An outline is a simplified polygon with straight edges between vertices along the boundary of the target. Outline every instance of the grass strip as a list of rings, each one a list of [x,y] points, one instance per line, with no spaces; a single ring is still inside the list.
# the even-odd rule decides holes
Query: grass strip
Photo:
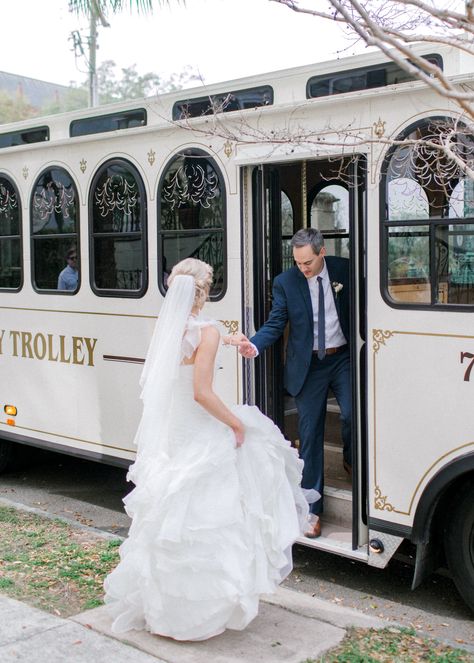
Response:
[[[38,515],[0,506],[0,592],[62,617],[66,617],[103,604],[103,580],[118,562],[118,552],[119,540],[105,540],[86,530],[75,528],[59,520],[49,520]]]
[[[448,645],[433,639],[420,636],[414,629],[389,627],[382,629],[351,628],[338,646],[325,654],[319,659],[308,659],[301,663],[474,663],[474,656],[465,650],[453,648]]]

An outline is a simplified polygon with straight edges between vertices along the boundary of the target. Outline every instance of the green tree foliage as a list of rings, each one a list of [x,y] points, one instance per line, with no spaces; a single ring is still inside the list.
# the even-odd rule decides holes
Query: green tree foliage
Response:
[[[151,72],[141,75],[137,72],[135,64],[121,70],[121,76],[117,77],[115,61],[107,60],[97,70],[100,104],[111,103],[130,99],[134,99],[177,90],[182,88],[188,83],[197,79],[189,67],[178,74],[172,74],[168,79]]]
[[[105,104],[140,98],[181,89],[197,78],[189,66],[179,73],[172,74],[168,77],[163,77],[151,72],[142,75],[137,72],[135,64],[117,71],[116,63],[112,60],[106,60],[98,69],[98,79],[100,103]],[[25,95],[10,96],[7,92],[0,90],[0,124],[12,122],[35,117],[76,110],[87,107],[88,103],[87,81],[81,85],[71,84],[67,92],[41,107],[34,107]]]
[[[83,85],[71,84],[67,92],[60,97],[53,100],[49,103],[43,105],[41,108],[35,109],[35,115],[48,115],[76,110],[87,107],[88,101],[88,95],[86,86]]]
[[[0,90],[0,124],[27,119],[35,115],[35,109],[24,95],[19,94],[11,95],[3,90]]]

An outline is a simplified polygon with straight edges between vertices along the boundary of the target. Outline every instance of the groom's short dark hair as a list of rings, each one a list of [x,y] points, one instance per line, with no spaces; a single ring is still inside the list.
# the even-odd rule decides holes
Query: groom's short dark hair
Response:
[[[299,248],[304,246],[311,245],[313,252],[318,256],[324,244],[324,238],[321,232],[315,228],[304,228],[297,231],[291,239],[291,248]]]

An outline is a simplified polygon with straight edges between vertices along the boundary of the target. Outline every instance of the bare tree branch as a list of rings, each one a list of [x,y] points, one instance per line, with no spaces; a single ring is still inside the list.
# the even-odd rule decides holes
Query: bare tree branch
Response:
[[[346,25],[353,37],[362,40],[369,46],[377,47],[380,51],[412,77],[422,81],[438,94],[455,102],[466,116],[474,121],[474,92],[452,83],[439,66],[416,54],[410,49],[410,45],[418,42],[447,45],[474,57],[474,47],[471,39],[465,38],[474,34],[473,8],[468,1],[465,14],[452,8],[461,7],[462,3],[457,0],[446,2],[443,8],[438,7],[433,3],[420,0],[368,0],[364,3],[357,0],[328,0],[328,10],[314,9],[310,6],[303,6],[296,0],[269,0],[285,6],[293,11],[336,22]]]

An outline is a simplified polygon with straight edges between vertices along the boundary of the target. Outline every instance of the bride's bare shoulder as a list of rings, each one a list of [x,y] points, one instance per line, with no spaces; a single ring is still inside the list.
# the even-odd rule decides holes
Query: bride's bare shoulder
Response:
[[[210,324],[202,327],[201,332],[201,342],[205,342],[214,343],[219,341],[220,335],[219,331],[216,326]]]

